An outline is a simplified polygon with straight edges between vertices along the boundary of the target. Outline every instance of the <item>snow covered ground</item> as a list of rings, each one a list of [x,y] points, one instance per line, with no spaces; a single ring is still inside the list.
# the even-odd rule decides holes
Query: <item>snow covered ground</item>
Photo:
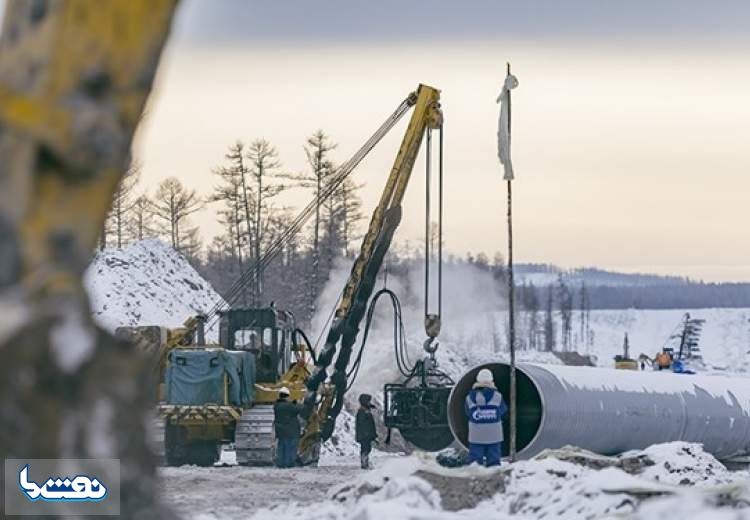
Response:
[[[234,466],[207,468],[192,467],[160,468],[160,490],[164,501],[184,518],[206,519],[250,518],[260,509],[291,502],[306,504],[326,500],[329,491],[343,482],[355,479],[360,471],[352,458],[347,466],[341,464],[331,468],[298,468],[285,470],[273,468],[253,468]]]
[[[94,318],[103,327],[111,331],[120,326],[149,325],[160,325],[170,327],[180,327],[187,318],[209,310],[218,302],[224,302],[205,279],[201,277],[183,256],[158,239],[147,239],[132,244],[120,250],[113,248],[96,254],[84,276],[84,283],[90,298]],[[207,333],[209,340],[218,335],[214,330]]]
[[[750,474],[746,471],[732,472],[696,445],[669,443],[612,459],[563,449],[492,471],[480,468],[443,469],[428,455],[400,456],[376,452],[374,472],[359,471],[352,416],[344,411],[338,420],[335,438],[323,448],[320,469],[304,468],[289,470],[244,468],[232,465],[210,468],[185,467],[160,469],[163,499],[186,518],[358,519],[549,518],[590,518],[621,517],[651,519],[670,517],[693,518],[750,518]],[[194,313],[210,309],[219,297],[183,258],[159,241],[145,241],[121,250],[98,253],[85,277],[96,320],[110,330],[120,325],[155,324],[177,326]],[[476,364],[507,359],[505,348],[506,322],[495,281],[487,273],[465,268],[447,267],[445,275],[442,330],[438,358],[441,367],[455,378]],[[685,310],[626,310],[622,311],[591,311],[590,321],[594,342],[586,343],[575,337],[577,317],[574,313],[574,338],[581,352],[595,356],[597,365],[611,367],[613,355],[620,353],[624,332],[628,332],[632,355],[656,353],[679,322]],[[701,345],[710,372],[750,373],[746,354],[750,347],[750,309],[690,309],[691,316],[706,319]],[[393,358],[392,319],[386,304],[377,312],[371,337],[363,356],[363,368],[350,396],[366,391],[379,397],[384,382],[400,380]],[[401,295],[411,360],[421,356],[422,333],[421,274],[414,273],[411,280],[389,279],[389,286]],[[319,303],[320,313],[313,327],[313,337],[326,328],[326,320],[350,267],[346,264],[331,280]],[[553,354],[521,350],[520,361],[561,363]]]
[[[698,446],[679,442],[654,446],[642,451],[626,453],[618,457],[604,457],[568,448],[543,453],[533,459],[494,469],[473,466],[456,469],[442,468],[428,455],[397,456],[380,454],[375,458],[376,470],[360,471],[352,458],[339,459],[337,466],[292,469],[225,467],[205,468],[189,467],[161,469],[161,492],[166,502],[185,517],[203,520],[238,518],[285,520],[313,519],[326,520],[438,519],[513,518],[526,519],[631,518],[647,520],[666,518],[698,519],[719,518],[750,519],[750,476],[747,471],[731,472]]]

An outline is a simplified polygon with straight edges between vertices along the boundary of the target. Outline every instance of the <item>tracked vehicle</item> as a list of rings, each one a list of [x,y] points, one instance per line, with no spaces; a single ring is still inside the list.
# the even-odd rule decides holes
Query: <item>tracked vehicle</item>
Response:
[[[159,372],[161,380],[155,430],[156,450],[165,465],[176,466],[186,464],[205,466],[214,464],[219,459],[221,444],[234,444],[237,463],[243,465],[271,465],[274,460],[273,404],[277,398],[277,389],[286,385],[293,399],[301,399],[304,394],[304,383],[309,375],[310,351],[307,345],[299,342],[300,332],[295,329],[294,319],[291,313],[268,307],[264,308],[238,308],[222,312],[219,319],[219,344],[207,346],[204,340],[204,318],[191,318],[184,328],[158,332],[158,327],[121,327],[116,333],[121,336],[140,336],[141,344],[168,339],[159,346]],[[301,441],[300,463],[316,463],[318,456],[317,431],[311,427]]]

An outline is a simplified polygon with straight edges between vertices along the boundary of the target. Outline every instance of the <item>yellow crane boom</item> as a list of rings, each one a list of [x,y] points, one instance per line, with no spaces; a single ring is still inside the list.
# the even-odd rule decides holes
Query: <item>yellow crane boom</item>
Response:
[[[312,418],[320,385],[327,379],[327,371],[338,351],[330,381],[333,388],[332,403],[321,423],[321,436],[324,441],[332,434],[336,418],[342,407],[347,384],[346,373],[362,319],[373,291],[376,278],[400,221],[402,212],[401,204],[424,136],[428,129],[438,129],[442,127],[443,117],[440,105],[440,92],[435,88],[421,84],[416,91],[410,95],[409,100],[414,109],[392,168],[377,206],[373,213],[358,255],[344,289],[342,299],[327,335],[324,347],[318,355],[314,370],[308,382],[303,411],[304,418]]]

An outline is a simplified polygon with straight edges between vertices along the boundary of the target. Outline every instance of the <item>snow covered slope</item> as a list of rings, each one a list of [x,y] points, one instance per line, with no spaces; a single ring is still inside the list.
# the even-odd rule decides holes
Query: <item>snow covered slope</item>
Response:
[[[96,254],[84,276],[84,283],[90,298],[94,318],[102,326],[111,331],[120,326],[146,325],[179,326],[189,317],[212,308],[217,301],[223,301],[206,280],[201,277],[183,256],[158,239],[147,239],[132,244],[121,250],[109,249]],[[215,339],[209,331],[208,339]]]

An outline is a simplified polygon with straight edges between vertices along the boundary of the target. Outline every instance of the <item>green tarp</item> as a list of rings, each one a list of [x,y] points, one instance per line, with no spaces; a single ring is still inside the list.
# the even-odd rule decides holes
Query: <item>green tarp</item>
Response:
[[[250,352],[234,351],[227,351],[219,349],[174,349],[169,356],[169,365],[165,375],[167,404],[183,405],[224,404],[224,374],[228,375],[228,404],[239,406],[251,404],[254,397],[254,382],[255,378],[254,357]]]

